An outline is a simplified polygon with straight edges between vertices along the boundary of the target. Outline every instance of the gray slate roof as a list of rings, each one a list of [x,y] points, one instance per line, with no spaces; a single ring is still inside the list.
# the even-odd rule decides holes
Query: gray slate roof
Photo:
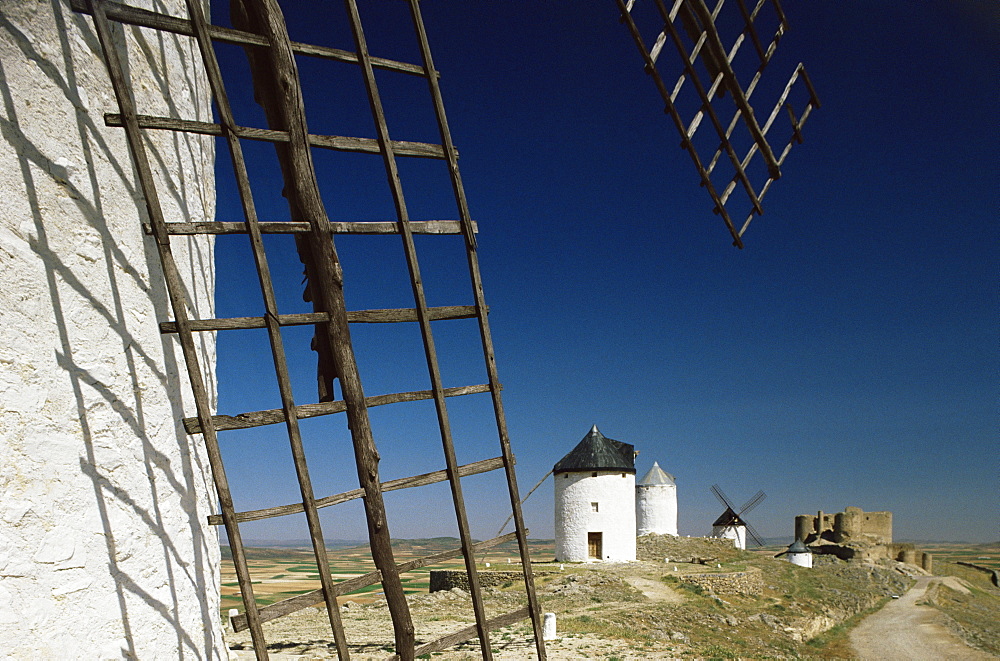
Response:
[[[674,476],[662,470],[656,461],[653,466],[637,484],[639,486],[654,486],[659,485],[676,486]]]
[[[808,547],[807,548],[801,539],[797,539],[788,547],[787,553],[813,553]]]
[[[801,539],[796,539],[788,548],[788,549],[777,554],[773,557],[779,557],[788,554],[812,553],[812,550],[807,547]]]
[[[634,446],[603,436],[595,425],[573,450],[556,463],[553,469],[554,474],[565,472],[582,471],[616,471],[635,474],[634,459]]]

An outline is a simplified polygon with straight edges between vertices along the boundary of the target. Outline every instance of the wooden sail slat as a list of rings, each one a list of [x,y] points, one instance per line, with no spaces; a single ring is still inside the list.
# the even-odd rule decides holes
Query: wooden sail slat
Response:
[[[378,470],[379,458],[348,323],[342,270],[334,241],[327,230],[329,221],[313,161],[301,82],[284,17],[276,0],[240,1],[230,7],[235,26],[261,34],[267,41],[269,48],[248,50],[255,96],[261,103],[270,126],[287,132],[289,140],[276,151],[292,218],[310,220],[312,231],[300,239],[300,256],[305,264],[314,311],[329,312],[330,322],[317,326],[313,341],[336,376],[343,399],[353,447],[359,485],[365,492],[364,504],[368,523],[368,534],[373,561],[382,574],[383,589],[392,621],[397,650],[409,658],[413,643],[413,622],[396,568]],[[336,601],[331,595],[331,587],[324,583],[327,610],[337,610]],[[318,516],[311,502],[304,497],[308,517]],[[338,639],[338,654],[343,660],[348,651],[342,650]]]
[[[120,23],[139,26],[192,37],[194,33],[190,20],[188,20],[135,7],[116,2],[105,1],[107,18]],[[207,25],[208,34],[215,41],[239,45],[269,46],[267,41],[258,34],[221,26]],[[349,51],[328,47],[306,44],[299,42],[290,42],[294,53],[349,63],[357,63],[357,56]],[[425,70],[418,65],[372,56],[372,65],[377,68],[424,77]],[[74,11],[82,13],[90,13],[86,0],[71,0],[71,6]]]
[[[247,234],[245,222],[223,222],[200,222],[190,223],[174,222],[166,223],[167,232],[171,235],[224,234]],[[391,221],[329,221],[329,231],[334,234],[373,235],[390,235],[399,233],[398,223]],[[440,235],[454,235],[463,233],[461,221],[451,220],[427,220],[425,221],[411,221],[411,231],[415,234]],[[304,234],[310,232],[310,223],[301,221],[266,221],[258,223],[261,234]],[[144,231],[148,234],[152,233],[150,225],[144,224]],[[474,223],[474,231],[478,232],[478,225]]]
[[[323,601],[322,590],[314,590],[266,606],[260,609],[261,621],[268,621],[314,605]],[[416,559],[397,565],[397,571],[401,574],[459,557],[463,554],[463,548],[456,548]],[[333,589],[338,596],[356,591],[381,581],[381,573],[377,570],[336,583]],[[477,553],[516,539],[516,533],[511,533],[474,544],[473,549]],[[245,614],[239,614],[229,620],[236,632],[247,629],[247,620]]]
[[[382,483],[382,491],[389,491],[424,486],[440,482],[448,479],[447,471],[440,470],[415,476],[386,481]],[[302,503],[292,503],[292,504],[236,513],[236,519],[240,523],[299,513],[304,510]],[[457,472],[461,477],[465,477],[504,468],[503,459],[498,457],[460,466]],[[315,503],[318,509],[350,501],[365,496],[361,488],[316,499]],[[223,521],[221,515],[211,515],[207,518],[209,525],[221,525]]]
[[[171,130],[204,135],[223,136],[223,128],[218,124],[199,121],[147,115],[138,115],[139,128],[158,130]],[[379,143],[376,139],[357,137],[309,134],[308,141],[311,146],[337,151],[376,154],[380,153]],[[394,141],[394,147],[400,156],[424,158],[444,159],[443,147],[435,144],[409,141]],[[288,133],[284,131],[257,128],[235,125],[230,129],[239,139],[277,143],[287,143],[289,139]],[[121,114],[109,113],[105,115],[105,124],[110,127],[121,127]]]
[[[200,320],[190,320],[190,331],[241,330],[267,328],[267,317],[238,317]],[[401,309],[387,309],[348,311],[348,321],[352,323],[396,323],[417,321],[416,311],[411,307]],[[475,306],[440,306],[428,308],[430,319],[435,320],[450,320],[474,318],[476,314]],[[300,313],[298,314],[277,314],[277,322],[279,326],[294,326],[329,322],[328,313]],[[161,322],[159,332],[166,334],[178,332],[176,322]]]
[[[709,52],[713,54],[713,61],[717,61],[728,83],[727,88],[732,93],[734,101],[742,113],[745,122],[750,134],[757,145],[764,159],[771,177],[777,180],[781,175],[777,160],[756,119],[754,113],[741,88],[722,44],[712,15],[702,0],[694,0],[690,4],[701,21],[703,29],[708,33],[708,44]],[[717,130],[722,135],[723,129],[718,125]],[[752,199],[756,199],[752,192],[748,191]],[[754,206],[759,207],[759,203]],[[762,212],[758,207],[758,212]]]
[[[249,412],[235,415],[212,415],[214,429],[218,431],[244,429],[285,422],[281,408]],[[365,398],[366,407],[371,407],[397,403],[419,401],[433,398],[433,392],[429,390],[423,390],[381,395],[369,396]],[[298,419],[303,419],[317,417],[344,412],[346,408],[345,402],[341,400],[337,401],[298,405],[296,409]],[[449,397],[490,392],[490,386],[486,384],[444,388],[445,397]],[[202,427],[197,417],[183,418],[183,424],[188,434],[201,433]]]
[[[75,10],[93,13],[114,80],[121,113],[105,115],[108,126],[125,126],[149,204],[151,221],[146,229],[157,241],[174,306],[185,303],[182,283],[174,282],[169,252],[171,235],[245,234],[249,237],[267,314],[254,318],[190,320],[180,311],[160,329],[179,335],[186,360],[194,346],[193,332],[233,329],[267,329],[283,407],[233,416],[211,416],[206,393],[194,382],[201,377],[197,363],[187,360],[199,416],[182,421],[190,433],[205,433],[222,512],[211,521],[227,525],[245,607],[241,628],[250,628],[257,659],[267,659],[267,647],[239,533],[239,522],[304,511],[323,588],[268,611],[268,619],[324,600],[341,660],[350,657],[335,597],[343,591],[381,581],[393,623],[397,654],[405,661],[414,658],[413,626],[398,572],[463,555],[477,623],[469,629],[430,644],[426,649],[478,635],[484,661],[493,658],[488,631],[511,616],[487,620],[474,560],[474,551],[516,538],[523,566],[529,605],[516,619],[531,616],[539,659],[545,660],[538,601],[535,593],[510,444],[503,411],[476,250],[476,224],[471,220],[457,166],[458,153],[452,142],[417,1],[409,2],[423,62],[422,67],[369,55],[355,0],[345,1],[357,53],[291,42],[276,0],[233,0],[235,30],[207,24],[200,0],[187,0],[188,20],[107,0],[70,0]],[[120,101],[127,86],[118,63],[107,52],[109,20],[195,37],[218,113],[218,123],[140,115],[133,104]],[[166,222],[156,206],[156,191],[141,148],[142,130],[169,130],[223,137],[228,145],[246,222]],[[302,498],[300,503],[240,513],[234,511],[217,444],[216,431],[285,423]],[[416,307],[406,309],[346,311],[333,234],[398,234],[403,240]],[[318,56],[360,65],[379,139],[308,134],[295,55]],[[395,222],[331,222],[326,215],[312,163],[312,147],[381,155],[397,211]],[[378,457],[367,412],[369,406],[434,399],[445,457],[445,470],[381,483],[378,477]],[[450,483],[462,548],[397,566],[393,558],[382,492],[445,481]],[[419,322],[432,389],[365,397],[350,339],[350,323]],[[361,488],[319,499],[313,496],[298,419],[346,411]],[[428,81],[443,144],[390,140],[373,72],[378,67],[419,75]],[[430,307],[426,302],[413,239],[414,234],[460,234],[464,239],[475,301],[473,306]],[[378,571],[333,586],[317,510],[355,498],[364,498],[372,555]],[[316,325],[316,339],[340,385],[343,401],[295,405],[282,342],[281,326]],[[446,159],[460,217],[459,221],[409,221],[396,164],[397,156]],[[468,318],[478,320],[489,384],[445,389],[431,333],[432,320]],[[458,464],[444,400],[448,397],[479,392],[492,394],[502,456],[462,466]],[[486,543],[472,543],[460,477],[501,467],[505,469],[516,532]],[[261,236],[271,233],[294,234],[306,268],[314,310],[309,314],[279,314]],[[261,222],[256,216],[241,140],[275,143],[294,222]],[[233,119],[212,40],[246,46],[254,85],[268,120],[267,130],[240,126]],[[325,398],[321,363],[320,399]]]

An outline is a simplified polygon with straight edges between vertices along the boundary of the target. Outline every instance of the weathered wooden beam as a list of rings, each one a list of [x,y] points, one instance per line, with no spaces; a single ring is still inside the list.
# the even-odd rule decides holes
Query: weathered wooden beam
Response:
[[[246,224],[242,222],[198,222],[192,223],[172,222],[166,223],[167,231],[170,235],[220,234],[247,234]],[[399,233],[398,223],[391,221],[329,221],[329,231],[334,234],[373,235],[390,235]],[[415,234],[442,235],[454,235],[463,233],[461,221],[449,220],[427,220],[425,221],[411,221],[411,231]],[[311,231],[309,222],[291,221],[266,221],[258,223],[260,232],[264,234],[304,234]],[[146,234],[152,234],[151,227],[147,224],[143,225]],[[478,233],[478,226],[474,221],[472,229]]]
[[[191,320],[190,331],[208,331],[258,329],[267,327],[267,317],[240,317],[230,318]],[[352,323],[396,323],[417,321],[416,311],[411,307],[401,309],[384,309],[348,311],[348,321]],[[474,306],[440,306],[428,309],[430,318],[434,320],[450,320],[474,318],[476,314]],[[307,313],[276,315],[278,326],[308,325],[328,322],[330,317],[327,313]],[[164,334],[177,333],[177,326],[175,322],[161,322],[159,331]]]
[[[703,29],[708,33],[708,43],[709,51],[712,55],[712,61],[719,66],[728,83],[728,88],[733,95],[734,101],[741,112],[745,123],[751,135],[758,147],[764,159],[771,178],[776,179],[780,178],[781,174],[777,159],[770,146],[755,117],[753,109],[749,104],[741,88],[722,44],[712,16],[703,0],[692,0],[691,4],[702,25]],[[724,133],[720,126],[716,128],[720,135]]]
[[[223,136],[223,128],[219,124],[197,121],[145,115],[138,115],[139,128],[159,130],[171,130],[204,135]],[[311,146],[337,151],[360,153],[378,154],[380,148],[377,140],[369,138],[309,134],[308,141]],[[234,125],[231,130],[236,137],[242,139],[275,143],[287,143],[289,139],[287,132],[273,129],[263,129]],[[394,145],[400,156],[440,159],[444,158],[442,146],[436,144],[408,141],[397,141]],[[110,127],[120,127],[122,122],[120,114],[108,113],[105,117],[105,124]]]
[[[314,304],[330,315],[330,321],[318,327],[315,339],[321,352],[330,361],[329,368],[339,382],[352,440],[359,483],[365,494],[363,499],[373,560],[382,577],[382,584],[393,625],[396,650],[405,661],[413,660],[414,626],[394,558],[378,467],[380,458],[374,439],[365,396],[352,344],[345,299],[342,267],[328,228],[329,220],[320,191],[312,156],[303,97],[294,53],[281,10],[275,0],[259,0],[255,2],[235,2],[230,9],[237,27],[252,27],[251,31],[261,34],[270,46],[265,49],[248,48],[260,100],[266,104],[270,123],[276,117],[290,140],[277,152],[293,220],[309,220],[313,230],[302,238],[300,254],[305,256],[311,296]],[[321,392],[326,379],[320,379]]]
[[[415,654],[420,656],[434,652],[438,652],[475,637],[478,629],[473,625],[420,646],[416,648]],[[485,627],[489,630],[494,630],[508,626],[530,617],[531,613],[530,608],[526,607],[518,610],[486,620]],[[388,661],[396,661],[401,658],[397,655],[388,657]]]
[[[191,21],[115,2],[105,1],[107,18],[116,22],[150,28],[181,35],[194,36]],[[239,45],[269,46],[267,41],[259,35],[249,32],[220,26],[210,25],[206,27],[212,40]],[[295,42],[291,42],[292,50],[298,54],[334,60],[349,63],[358,63],[357,56],[353,53],[339,49]],[[418,65],[372,56],[372,65],[378,68],[412,75],[425,76],[425,70]],[[71,6],[74,11],[90,14],[90,10],[86,0],[71,0]]]
[[[238,414],[233,416],[225,415],[210,416],[216,431],[243,429],[285,422],[282,409],[271,409]],[[365,397],[365,406],[371,407],[397,403],[427,400],[433,398],[433,392],[429,390],[422,390]],[[298,419],[318,417],[343,412],[349,409],[343,400],[295,406]],[[445,388],[444,393],[448,397],[490,392],[490,386],[486,384]],[[184,429],[190,434],[201,433],[202,426],[197,417],[183,418]]]
[[[441,470],[423,474],[382,482],[382,491],[389,491],[422,486],[440,482],[448,479],[448,471]],[[305,510],[301,502],[286,505],[235,513],[239,523],[299,513]],[[459,466],[458,471],[460,478],[499,469],[504,467],[502,458],[494,458]],[[350,501],[364,496],[363,489],[355,489],[346,492],[316,499],[315,506],[319,509]],[[221,525],[223,521],[221,515],[210,515],[207,522],[211,525]]]
[[[278,322],[278,306],[262,236],[257,225],[258,220],[246,161],[239,138],[234,129],[236,123],[208,29],[200,0],[186,0],[189,15],[205,68],[227,144],[243,211],[265,310],[265,321],[290,449],[311,542],[323,592],[328,596],[332,593],[333,585],[321,522],[315,506],[315,499],[299,424],[281,328]],[[326,610],[333,633],[338,656],[345,661],[350,657],[339,608],[334,600],[327,599]],[[254,640],[255,648],[259,648],[263,641]]]

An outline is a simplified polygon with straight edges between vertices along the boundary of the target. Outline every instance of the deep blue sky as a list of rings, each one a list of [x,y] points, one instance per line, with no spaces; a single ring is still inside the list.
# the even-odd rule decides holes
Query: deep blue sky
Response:
[[[423,9],[473,217],[479,222],[479,253],[522,495],[596,423],[606,435],[636,445],[640,476],[656,461],[678,479],[681,534],[704,535],[720,509],[708,488],[715,482],[740,503],[762,488],[769,497],[749,518],[764,536],[791,535],[793,515],[853,506],[894,512],[896,537],[985,541],[999,538],[998,437],[998,146],[1000,9],[992,2],[786,3],[790,28],[767,75],[780,87],[798,61],[804,61],[822,102],[747,234],[745,250],[733,249],[648,76],[612,2],[424,1]],[[297,500],[283,428],[276,426],[221,435],[238,509],[249,509]],[[350,309],[412,306],[398,237],[338,237]],[[357,66],[300,59],[309,119],[314,133],[375,137]],[[385,480],[443,468],[432,405],[414,404],[371,410]],[[334,219],[391,220],[392,208],[379,157],[315,152],[329,215]],[[354,327],[359,362],[368,395],[429,387],[415,325]],[[249,376],[264,335],[242,331],[219,336],[220,413],[279,406],[272,381]],[[357,486],[344,420],[303,422],[318,497]],[[382,72],[378,76],[392,138],[438,142],[424,81]],[[391,530],[396,537],[449,535],[456,531],[445,486],[387,495]],[[422,238],[418,244],[431,305],[471,304],[462,246],[454,237]],[[218,316],[260,315],[244,239],[218,240]],[[442,163],[411,160],[401,162],[403,184],[413,219],[457,217]],[[435,323],[446,386],[486,382],[473,321]],[[404,2],[361,2],[372,54],[418,62]],[[499,455],[487,395],[449,399],[460,462]],[[287,10],[292,38],[354,50],[338,3],[292,3]],[[474,536],[492,537],[508,512],[499,474],[464,480]],[[270,146],[248,144],[262,218],[287,218]],[[299,267],[288,240],[269,241],[272,266],[287,285],[280,293],[282,311],[299,311]],[[240,123],[263,125],[240,74],[242,51],[220,45]],[[315,402],[307,329],[288,329],[285,341],[303,378],[295,384],[298,403]],[[357,539],[366,535],[358,503],[324,511],[325,537]],[[524,505],[533,537],[552,536],[552,480]],[[306,538],[303,518],[287,517],[245,527],[250,539]],[[241,219],[220,144],[218,219]],[[774,103],[762,90],[761,116]]]

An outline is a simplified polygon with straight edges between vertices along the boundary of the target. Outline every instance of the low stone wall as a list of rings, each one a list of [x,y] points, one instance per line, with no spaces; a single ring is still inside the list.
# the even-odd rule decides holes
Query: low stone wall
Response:
[[[682,575],[677,577],[682,581],[696,584],[717,594],[738,594],[752,596],[759,596],[763,589],[763,580],[760,570],[751,568],[746,571],[740,572],[693,574]]]
[[[956,564],[972,568],[979,571],[990,574],[992,583],[996,586],[1000,587],[1000,572],[991,568],[986,567],[962,561],[956,561]]]
[[[431,570],[430,575],[429,593],[459,588],[466,591],[470,590],[467,573],[463,570]],[[523,571],[480,571],[478,574],[480,585],[484,587],[498,586],[510,582],[524,581]],[[540,574],[536,572],[536,576]]]

